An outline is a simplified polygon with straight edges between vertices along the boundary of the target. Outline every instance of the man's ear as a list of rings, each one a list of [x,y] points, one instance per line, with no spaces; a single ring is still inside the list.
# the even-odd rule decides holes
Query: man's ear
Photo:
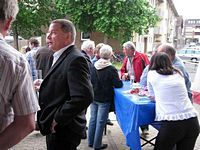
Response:
[[[71,42],[72,39],[71,36],[72,38],[72,33],[70,32],[69,31],[66,35],[66,40],[67,44],[69,41],[71,44],[72,40]]]
[[[12,17],[11,17],[5,22],[4,29],[6,31],[8,31],[11,25],[12,19]]]

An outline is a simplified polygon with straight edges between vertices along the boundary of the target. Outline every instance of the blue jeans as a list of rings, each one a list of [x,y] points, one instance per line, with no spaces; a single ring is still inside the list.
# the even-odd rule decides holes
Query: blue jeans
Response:
[[[102,144],[102,140],[103,132],[108,116],[110,105],[110,103],[102,103],[96,102],[94,101],[90,106],[90,112],[91,110],[90,117],[88,132],[88,144],[89,146],[93,146],[93,148],[100,148]]]

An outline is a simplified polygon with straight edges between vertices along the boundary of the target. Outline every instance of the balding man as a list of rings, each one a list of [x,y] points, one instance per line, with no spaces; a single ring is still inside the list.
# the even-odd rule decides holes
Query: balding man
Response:
[[[192,93],[190,87],[191,89],[191,81],[188,73],[183,62],[182,61],[177,55],[176,57],[176,50],[169,44],[162,44],[157,48],[157,52],[163,52],[167,53],[173,64],[173,66],[181,71],[183,75],[185,80],[185,84],[188,92],[188,95],[191,101],[192,101]]]
[[[134,43],[130,41],[129,41],[123,44],[123,52],[124,52],[126,56],[123,61],[123,63],[121,69],[121,78],[127,80],[131,79],[130,78],[130,76],[134,76],[135,83],[140,81],[140,77],[142,74],[144,68],[149,64],[149,60],[147,56],[143,53],[136,51]]]

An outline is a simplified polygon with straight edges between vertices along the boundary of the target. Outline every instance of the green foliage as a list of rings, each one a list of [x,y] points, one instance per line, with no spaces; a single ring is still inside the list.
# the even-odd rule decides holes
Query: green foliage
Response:
[[[42,33],[42,28],[40,27],[45,27],[49,25],[49,23],[51,20],[60,16],[60,13],[56,10],[55,9],[55,4],[53,1],[49,0],[21,0],[19,4],[19,12],[17,16],[16,21],[13,23],[12,30],[15,34],[20,35],[25,38],[29,38],[33,36],[40,36]]]
[[[64,11],[69,15],[71,20],[77,25],[80,30],[88,32],[94,31],[98,31],[104,33],[108,37],[119,39],[127,40],[131,38],[133,31],[140,34],[144,34],[148,32],[148,27],[152,27],[156,24],[159,19],[154,8],[152,8],[146,0],[69,0],[64,2],[66,4],[61,6],[63,11]]]
[[[113,62],[113,66],[115,66],[115,67],[119,72],[120,68],[121,70],[122,62]]]
[[[20,11],[15,22],[14,22],[12,30],[18,35],[20,35],[25,38],[29,38],[32,36],[42,35],[41,27],[48,25],[50,21],[56,18],[60,18],[69,17],[80,30],[85,32],[89,32],[96,31],[104,33],[108,37],[114,38],[120,40],[129,40],[132,36],[133,30],[137,33],[142,34],[147,33],[149,27],[153,27],[159,19],[156,13],[154,8],[152,8],[146,0],[21,0],[19,4]]]

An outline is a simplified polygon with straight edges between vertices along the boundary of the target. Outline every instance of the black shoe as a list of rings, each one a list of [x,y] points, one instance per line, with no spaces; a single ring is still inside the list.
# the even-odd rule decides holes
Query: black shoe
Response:
[[[147,129],[143,129],[141,135],[142,136],[145,138],[147,137],[148,134],[149,136],[149,133]]]
[[[82,137],[82,139],[87,139],[87,132],[85,131]]]
[[[99,148],[95,148],[95,150],[99,150],[107,148],[109,146],[106,144],[101,144],[103,145]]]
[[[115,124],[112,123],[110,119],[108,119],[106,123],[108,125],[113,126]]]
[[[91,148],[93,148],[93,145],[87,145]]]
[[[38,131],[39,131],[39,127],[37,121],[35,121],[35,130]]]

